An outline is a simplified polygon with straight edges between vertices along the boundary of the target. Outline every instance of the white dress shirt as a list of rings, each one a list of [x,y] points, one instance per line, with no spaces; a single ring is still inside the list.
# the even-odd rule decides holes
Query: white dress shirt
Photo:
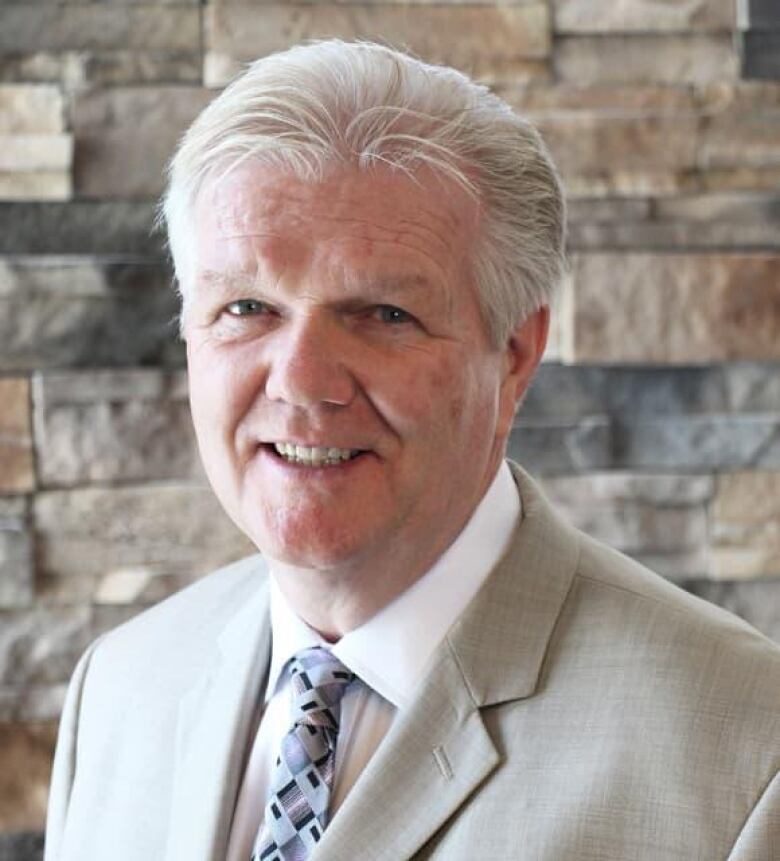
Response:
[[[267,794],[282,737],[291,729],[291,692],[286,666],[294,653],[311,646],[327,647],[357,677],[344,695],[336,756],[335,782],[329,808],[332,817],[387,733],[396,711],[405,707],[412,699],[415,688],[424,675],[433,652],[505,552],[521,514],[520,499],[508,465],[504,462],[474,513],[458,537],[426,574],[361,626],[345,634],[336,644],[328,644],[294,613],[280,591],[271,572],[272,655],[262,718],[249,756],[232,823],[227,861],[248,861],[258,829],[262,823]]]

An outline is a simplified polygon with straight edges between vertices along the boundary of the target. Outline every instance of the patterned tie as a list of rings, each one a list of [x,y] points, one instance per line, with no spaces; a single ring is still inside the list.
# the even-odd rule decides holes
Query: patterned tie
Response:
[[[309,858],[328,821],[328,809],[334,774],[336,741],[339,727],[340,703],[347,687],[355,677],[327,650],[314,647],[298,653],[290,663],[291,682],[293,691],[293,727],[284,738],[271,782],[269,799],[265,808],[264,826],[260,828],[250,861],[304,861]]]

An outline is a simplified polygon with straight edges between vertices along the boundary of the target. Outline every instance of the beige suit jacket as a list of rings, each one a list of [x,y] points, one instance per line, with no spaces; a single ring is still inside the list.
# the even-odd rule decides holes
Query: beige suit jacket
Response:
[[[777,647],[740,620],[687,594],[563,523],[523,471],[513,468],[525,512],[509,551],[441,645],[412,705],[397,715],[389,733],[325,833],[316,853],[317,861],[523,859],[527,861],[666,861],[778,861],[780,854],[780,656]],[[264,565],[254,556],[211,575],[97,641],[83,657],[73,677],[61,723],[47,827],[46,861],[223,861],[254,713],[269,661],[270,639]]]

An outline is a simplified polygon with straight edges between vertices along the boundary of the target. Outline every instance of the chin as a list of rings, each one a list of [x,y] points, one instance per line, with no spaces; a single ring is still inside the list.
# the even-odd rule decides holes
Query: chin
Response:
[[[347,565],[360,556],[360,546],[353,534],[341,534],[337,532],[325,534],[320,530],[314,539],[310,530],[304,535],[297,530],[293,533],[287,532],[281,534],[277,531],[272,533],[264,529],[258,535],[250,532],[250,536],[263,555],[280,563],[294,567],[324,570]]]

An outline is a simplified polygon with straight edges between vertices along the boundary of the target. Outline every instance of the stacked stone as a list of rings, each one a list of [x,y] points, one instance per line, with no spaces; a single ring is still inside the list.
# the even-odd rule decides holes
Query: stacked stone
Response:
[[[733,0],[548,0],[345,0],[338,2],[150,0],[3,0],[0,4],[0,759],[0,858],[39,858],[50,752],[67,679],[80,652],[94,637],[220,564],[252,550],[220,511],[200,474],[187,412],[183,351],[176,334],[176,303],[162,240],[151,230],[166,159],[189,121],[246,61],[311,37],[372,38],[407,46],[422,56],[459,66],[489,83],[539,125],[562,171],[570,202],[570,269],[546,362],[518,417],[509,452],[533,470],[575,523],[688,587],[741,613],[772,637],[780,635],[780,82],[741,80]]]

